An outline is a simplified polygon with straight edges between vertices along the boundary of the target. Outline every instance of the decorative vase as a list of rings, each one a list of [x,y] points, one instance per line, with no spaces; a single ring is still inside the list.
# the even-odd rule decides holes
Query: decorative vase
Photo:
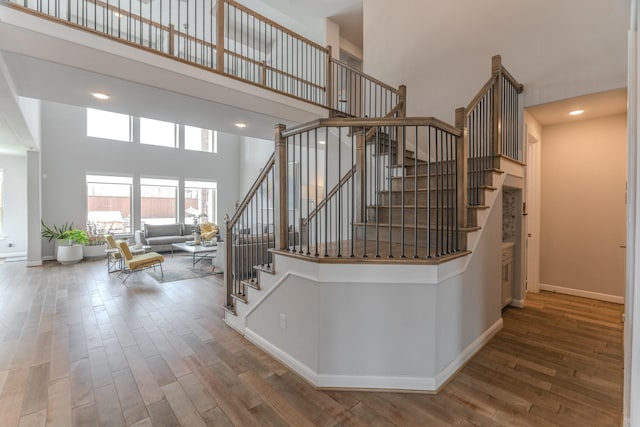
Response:
[[[86,259],[97,259],[106,257],[106,243],[101,245],[93,245],[89,246],[87,245],[83,246],[83,257]]]
[[[58,246],[57,261],[63,264],[73,264],[78,262],[82,260],[83,254],[83,247],[80,245],[76,245],[72,246]]]
[[[197,245],[199,245],[201,242],[201,233],[196,231],[193,232],[194,243]]]

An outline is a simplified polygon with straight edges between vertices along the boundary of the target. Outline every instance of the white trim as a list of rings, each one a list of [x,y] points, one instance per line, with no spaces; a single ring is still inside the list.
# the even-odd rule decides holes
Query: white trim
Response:
[[[630,421],[631,420],[627,417],[626,416],[623,420],[623,427],[629,427],[631,426]]]
[[[6,252],[8,253],[4,253],[0,254],[0,259],[9,258],[21,257],[25,257],[27,256],[27,252]]]
[[[436,381],[434,377],[383,376],[359,376],[337,375],[328,375],[322,374],[317,376],[319,382],[318,387],[323,388],[334,389],[338,388],[345,389],[364,389],[387,390],[401,390],[424,391],[436,391]]]
[[[465,349],[444,369],[434,377],[386,376],[345,375],[320,374],[248,328],[245,328],[244,335],[246,339],[272,356],[317,388],[344,388],[398,390],[427,391],[436,391],[442,386],[454,375],[503,328],[503,322],[501,318],[488,329]]]
[[[512,300],[509,305],[512,306],[519,308],[524,308],[526,304],[526,302],[523,298],[522,300]]]
[[[461,352],[458,355],[452,362],[436,375],[436,390],[442,386],[458,371],[500,331],[503,327],[503,319],[499,318],[496,322]]]
[[[245,320],[240,318],[240,316],[231,314],[232,313],[225,312],[224,320],[225,324],[232,328],[233,329],[241,335],[245,335],[245,329],[240,327],[242,326],[237,325],[232,321],[229,320],[229,316],[233,316],[231,317],[239,320],[235,323],[241,323],[241,324],[245,322]]]
[[[42,261],[49,261],[56,260],[56,257],[52,255],[42,256]]]
[[[540,283],[538,288],[542,291],[546,291],[581,297],[604,301],[609,302],[620,304],[624,304],[625,298],[621,296],[600,293],[576,289],[563,287],[552,285]]]
[[[308,366],[302,363],[281,349],[254,332],[250,328],[245,328],[245,338],[252,343],[282,363],[316,387],[318,386],[318,374]]]
[[[29,267],[43,266],[43,262],[41,261],[29,261],[31,262],[27,262],[26,266]]]

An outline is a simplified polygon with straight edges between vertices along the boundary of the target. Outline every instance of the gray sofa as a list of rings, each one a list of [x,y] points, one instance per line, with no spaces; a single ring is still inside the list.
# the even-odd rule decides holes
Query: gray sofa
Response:
[[[167,224],[159,225],[145,224],[144,230],[135,230],[135,244],[146,245],[151,246],[150,251],[158,252],[171,251],[173,243],[182,243],[189,240],[193,240],[192,234],[195,226],[187,224],[178,223],[176,224]]]

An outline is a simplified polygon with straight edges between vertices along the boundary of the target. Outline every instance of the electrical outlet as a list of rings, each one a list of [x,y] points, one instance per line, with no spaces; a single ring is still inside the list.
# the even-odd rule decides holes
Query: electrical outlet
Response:
[[[280,329],[286,329],[287,323],[287,318],[286,314],[282,313],[280,313]]]

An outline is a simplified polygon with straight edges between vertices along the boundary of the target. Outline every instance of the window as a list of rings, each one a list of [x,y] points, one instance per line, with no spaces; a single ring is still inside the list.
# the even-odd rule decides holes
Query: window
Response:
[[[188,126],[185,125],[185,149],[188,150],[200,151],[213,153],[217,153],[217,131]]]
[[[177,147],[178,133],[178,126],[174,123],[144,118],[140,118],[140,143],[145,144],[152,145],[175,148]]]
[[[131,116],[117,113],[87,108],[87,137],[93,137],[128,142],[132,142],[131,121]]]
[[[185,181],[185,222],[189,222],[195,217],[202,215],[202,221],[205,222],[217,223],[217,184],[214,182],[190,181]]]
[[[141,178],[141,222],[143,227],[146,224],[172,224],[177,222],[177,197],[178,181],[169,179],[161,179]]]
[[[132,177],[87,175],[86,177],[87,189],[87,222],[88,228],[93,229],[99,234],[104,234],[131,233],[132,193]]]

